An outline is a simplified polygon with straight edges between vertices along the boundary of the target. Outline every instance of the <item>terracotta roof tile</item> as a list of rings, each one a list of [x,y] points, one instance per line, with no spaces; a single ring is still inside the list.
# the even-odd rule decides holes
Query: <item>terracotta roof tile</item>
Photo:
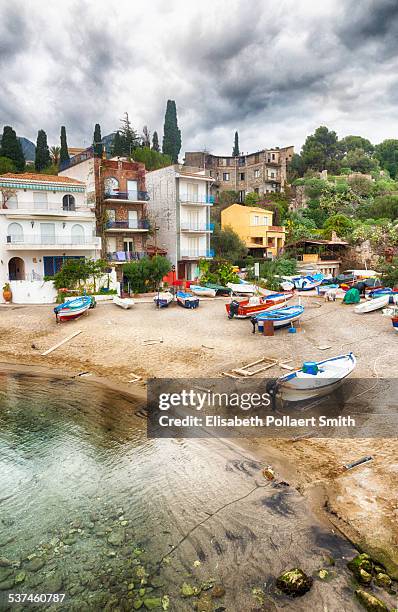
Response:
[[[65,176],[30,173],[23,173],[19,174],[9,173],[5,173],[7,174],[0,175],[0,179],[8,179],[21,180],[43,182],[65,183],[72,184],[81,185],[85,185],[82,182]]]

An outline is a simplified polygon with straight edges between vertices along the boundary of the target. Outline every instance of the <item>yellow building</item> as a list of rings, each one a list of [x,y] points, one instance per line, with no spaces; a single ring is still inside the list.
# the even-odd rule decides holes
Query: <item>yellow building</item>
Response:
[[[237,233],[246,245],[251,255],[258,256],[277,256],[285,244],[285,226],[273,226],[273,211],[268,210],[258,207],[251,207],[238,204],[233,204],[221,212],[221,224],[223,229],[229,226]]]

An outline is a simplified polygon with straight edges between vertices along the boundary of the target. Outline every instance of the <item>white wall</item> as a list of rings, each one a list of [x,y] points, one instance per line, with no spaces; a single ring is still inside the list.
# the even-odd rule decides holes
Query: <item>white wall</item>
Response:
[[[50,304],[56,302],[57,291],[55,289],[52,281],[34,281],[30,282],[26,281],[11,281],[10,285],[12,293],[12,302],[18,304]],[[1,300],[3,300],[1,294]]]

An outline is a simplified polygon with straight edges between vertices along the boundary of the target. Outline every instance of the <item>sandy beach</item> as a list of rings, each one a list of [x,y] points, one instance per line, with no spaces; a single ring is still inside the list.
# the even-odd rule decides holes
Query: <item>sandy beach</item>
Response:
[[[304,360],[318,360],[352,350],[359,361],[353,376],[370,379],[397,378],[396,339],[389,320],[377,312],[361,316],[354,314],[351,306],[344,306],[340,302],[328,303],[314,297],[303,297],[302,302],[305,307],[300,329],[295,335],[281,329],[271,338],[252,333],[249,320],[228,320],[225,311],[226,299],[204,300],[197,311],[190,311],[175,306],[159,311],[148,300],[138,301],[131,310],[125,311],[109,303],[101,303],[85,317],[72,323],[56,325],[51,306],[24,306],[12,305],[0,307],[0,361],[6,364],[21,364],[49,369],[55,368],[71,375],[83,372],[113,382],[118,388],[137,393],[145,394],[145,381],[151,377],[219,377],[221,373],[264,357],[293,361],[289,365],[299,367]],[[397,439],[329,440],[325,439],[271,440],[252,438],[240,442],[266,463],[271,463],[278,474],[296,487],[299,493],[309,499],[320,517],[330,522],[358,546],[386,565],[391,575],[398,579],[398,459]],[[371,454],[373,461],[350,471],[344,471],[343,464]],[[83,331],[72,340],[46,356],[40,354],[77,330]],[[277,366],[259,375],[275,377],[287,372]],[[142,382],[128,383],[135,375],[141,377]],[[145,344],[156,339],[163,342]]]

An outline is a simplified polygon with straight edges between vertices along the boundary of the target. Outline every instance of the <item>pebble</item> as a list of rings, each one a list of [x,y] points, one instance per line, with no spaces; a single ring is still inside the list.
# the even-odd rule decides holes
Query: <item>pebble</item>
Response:
[[[35,572],[43,568],[45,564],[44,560],[38,557],[33,559],[26,564],[26,568],[28,571]]]

